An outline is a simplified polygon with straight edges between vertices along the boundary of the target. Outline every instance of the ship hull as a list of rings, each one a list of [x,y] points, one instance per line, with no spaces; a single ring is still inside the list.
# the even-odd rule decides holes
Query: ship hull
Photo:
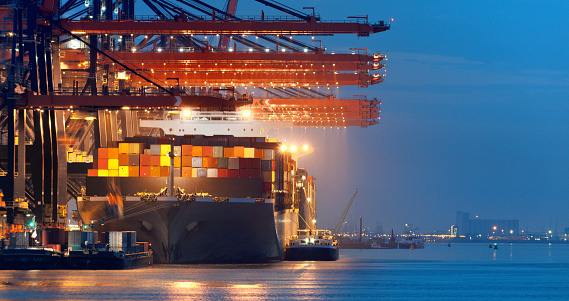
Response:
[[[290,261],[334,261],[339,259],[339,251],[338,247],[334,246],[324,245],[303,245],[301,246],[291,246],[286,249],[284,259]]]
[[[142,201],[138,198],[126,198],[124,205],[124,218],[108,217],[106,210],[106,197],[92,197],[78,200],[78,209],[83,221],[95,221],[97,231],[137,231],[137,240],[149,242],[154,253],[154,263],[253,263],[279,261],[283,255],[281,244],[276,231],[274,207],[272,203],[255,202],[255,199],[220,202],[213,202],[211,198],[205,198],[201,201],[179,201],[175,200]],[[100,224],[102,218],[104,223]]]

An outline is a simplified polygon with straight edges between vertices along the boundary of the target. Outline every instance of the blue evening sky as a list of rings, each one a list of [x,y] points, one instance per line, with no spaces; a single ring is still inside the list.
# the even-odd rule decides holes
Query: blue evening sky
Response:
[[[456,211],[466,211],[481,218],[520,219],[520,229],[536,231],[557,230],[561,233],[569,224],[569,42],[568,1],[337,1],[290,1],[293,7],[314,6],[325,20],[337,20],[351,16],[368,14],[370,21],[394,19],[391,30],[364,38],[352,36],[321,37],[328,50],[347,50],[354,47],[364,47],[387,54],[385,82],[365,89],[340,88],[340,96],[348,97],[354,94],[364,94],[382,99],[380,124],[368,128],[293,130],[290,140],[313,139],[316,152],[300,159],[300,164],[317,178],[318,218],[320,227],[333,227],[357,187],[359,193],[348,220],[353,222],[363,215],[364,226],[374,228],[379,221],[385,230],[402,231],[404,223],[410,223],[424,231],[445,230],[455,223]]]

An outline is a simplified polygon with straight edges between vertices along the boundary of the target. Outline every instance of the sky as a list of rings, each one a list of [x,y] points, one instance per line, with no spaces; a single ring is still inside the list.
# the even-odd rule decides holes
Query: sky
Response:
[[[299,159],[299,166],[304,167],[317,179],[317,201],[318,227],[332,229],[357,188],[358,194],[346,221],[357,222],[362,215],[364,226],[373,229],[380,223],[386,232],[393,229],[400,234],[405,223],[412,224],[424,233],[437,230],[446,230],[456,223],[456,211],[463,211],[487,219],[519,219],[521,231],[562,231],[569,226],[569,54],[569,1],[353,1],[320,1],[286,2],[295,7],[314,6],[324,20],[341,20],[349,16],[368,15],[370,22],[393,19],[391,30],[366,37],[344,36],[322,37],[323,45],[330,50],[342,51],[366,46],[370,52],[380,52],[387,55],[385,79],[383,83],[366,88],[346,87],[340,89],[339,96],[349,97],[355,94],[365,94],[382,100],[380,124],[366,128],[328,129],[295,129],[281,134],[289,140],[312,140],[316,151]]]

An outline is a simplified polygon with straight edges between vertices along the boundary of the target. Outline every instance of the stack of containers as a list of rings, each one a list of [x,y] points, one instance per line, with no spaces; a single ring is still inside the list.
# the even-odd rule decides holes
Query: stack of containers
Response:
[[[133,253],[137,251],[133,249],[136,247],[136,231],[111,231],[106,234],[106,240],[109,244],[110,250],[115,251],[121,251],[125,253]]]
[[[68,163],[90,163],[94,160],[92,155],[87,155],[85,151],[75,150],[72,149],[74,148],[68,148],[67,153],[67,159]]]
[[[275,174],[275,150],[240,146],[229,147],[215,146],[182,145],[173,147],[174,159],[174,177],[239,178],[260,178],[263,182],[263,192],[270,193],[274,188]],[[171,164],[169,154],[172,146],[168,144],[151,144],[149,149],[144,149],[142,143],[119,143],[119,148],[98,148],[97,169],[89,170],[89,176],[98,177],[116,176],[127,177],[169,177]],[[292,165],[286,161],[286,172],[290,173]],[[291,178],[286,176],[287,182]]]

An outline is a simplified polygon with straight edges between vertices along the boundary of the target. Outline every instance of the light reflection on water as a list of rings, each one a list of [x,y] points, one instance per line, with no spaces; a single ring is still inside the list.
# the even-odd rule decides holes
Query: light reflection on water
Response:
[[[283,262],[272,264],[232,265],[156,265],[150,268],[120,271],[0,271],[0,300],[19,300],[37,299],[46,300],[308,300],[321,299],[350,300],[373,299],[413,299],[450,300],[458,298],[468,300],[493,299],[528,299],[566,300],[569,292],[566,284],[569,280],[569,245],[500,244],[498,250],[488,248],[488,244],[454,244],[450,247],[440,244],[427,244],[423,250],[341,250],[340,260],[335,262]]]

